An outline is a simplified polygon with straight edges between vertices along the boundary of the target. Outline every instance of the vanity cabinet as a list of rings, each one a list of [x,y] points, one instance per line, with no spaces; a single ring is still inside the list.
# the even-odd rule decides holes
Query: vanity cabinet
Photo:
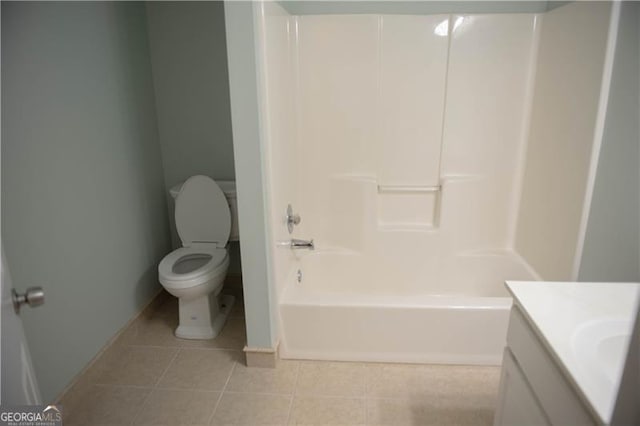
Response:
[[[529,384],[514,359],[511,351],[507,348],[504,352],[503,364],[501,376],[499,407],[496,413],[495,422],[496,425],[548,425],[550,424]]]
[[[549,425],[595,425],[600,423],[592,412],[588,404],[584,402],[556,362],[552,354],[538,337],[518,306],[514,305],[511,312],[507,342],[507,348],[505,349],[501,376],[499,398],[494,422],[494,426]]]

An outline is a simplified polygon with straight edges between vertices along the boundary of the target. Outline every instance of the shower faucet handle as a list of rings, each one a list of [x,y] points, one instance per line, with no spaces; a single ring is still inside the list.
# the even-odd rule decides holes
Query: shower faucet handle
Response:
[[[301,221],[299,214],[294,214],[293,211],[291,204],[288,204],[287,210],[286,213],[286,220],[288,231],[291,234],[293,231],[294,226],[299,224]]]

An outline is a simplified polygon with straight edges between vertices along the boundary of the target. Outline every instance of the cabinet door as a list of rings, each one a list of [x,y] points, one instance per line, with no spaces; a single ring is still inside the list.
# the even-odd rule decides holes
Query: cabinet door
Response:
[[[509,349],[505,348],[503,360],[498,407],[495,415],[494,426],[503,426],[550,425],[548,420],[520,369],[516,363]]]

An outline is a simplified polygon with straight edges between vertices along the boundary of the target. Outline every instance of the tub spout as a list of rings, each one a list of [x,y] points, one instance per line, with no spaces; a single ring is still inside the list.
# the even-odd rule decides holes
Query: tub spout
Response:
[[[305,249],[314,250],[314,243],[313,239],[310,240],[292,239],[290,243],[291,250],[292,249]]]

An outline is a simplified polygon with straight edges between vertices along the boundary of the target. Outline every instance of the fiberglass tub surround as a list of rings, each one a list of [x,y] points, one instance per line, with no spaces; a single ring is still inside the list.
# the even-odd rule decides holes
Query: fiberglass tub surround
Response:
[[[553,43],[545,42],[545,14],[421,15],[317,15],[291,16],[277,4],[265,3],[255,9],[261,42],[259,51],[271,213],[274,273],[280,305],[281,355],[286,358],[498,364],[501,358],[511,301],[503,285],[505,280],[538,280],[537,268],[515,250],[521,202],[537,189],[530,181],[537,171],[554,175],[555,170],[531,170],[527,153],[532,125],[545,127],[532,99],[550,94],[536,92],[537,78],[554,64],[538,63],[539,51],[553,49]],[[594,21],[606,23],[594,36],[606,39],[608,5],[578,6],[580,19],[551,18],[551,26],[576,25],[575,36],[580,38]],[[316,250],[291,252],[282,243],[292,238],[314,239]],[[284,222],[284,211],[290,202],[303,220],[290,236]],[[583,102],[598,102],[598,85],[583,94]],[[519,244],[531,252],[542,247],[526,239]],[[591,153],[590,140],[580,150]],[[595,54],[587,49],[582,56]]]

